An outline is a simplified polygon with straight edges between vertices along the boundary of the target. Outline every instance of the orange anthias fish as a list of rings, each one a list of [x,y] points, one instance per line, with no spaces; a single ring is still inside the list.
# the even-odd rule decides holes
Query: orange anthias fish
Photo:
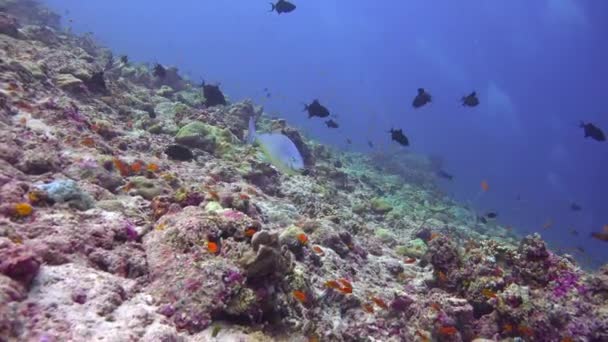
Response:
[[[313,246],[312,249],[315,253],[321,256],[324,256],[325,254],[322,248],[318,246]]]
[[[219,251],[219,247],[217,243],[209,241],[207,244],[207,248],[209,252],[213,254],[217,254]]]
[[[431,341],[430,337],[429,337],[425,334],[424,334],[419,330],[417,330],[416,333],[417,336],[420,337],[421,341],[425,342],[429,342]]]
[[[365,312],[369,313],[373,313],[374,311],[373,305],[369,303],[364,303],[366,304],[362,304],[362,308]]]
[[[129,167],[126,166],[120,159],[116,158],[114,158],[113,161],[115,167],[120,173],[123,177],[129,176],[130,172]]]
[[[408,264],[412,264],[416,262],[416,258],[411,257],[409,258],[405,260],[404,259],[404,263]]]
[[[251,237],[257,232],[255,228],[251,227],[247,229],[246,228],[245,234],[247,237]]]
[[[334,289],[341,290],[342,286],[336,281],[334,280],[330,280],[325,282],[325,286],[327,286],[329,288]]]
[[[430,303],[430,307],[436,311],[441,311],[442,309],[440,304],[435,302],[431,304]]]
[[[153,173],[158,171],[159,170],[159,166],[158,165],[154,163],[149,163],[146,168],[148,172],[153,172]]]
[[[444,326],[440,328],[439,329],[439,333],[442,335],[446,335],[450,336],[451,335],[455,335],[458,331],[455,327],[451,326]]]
[[[95,147],[95,140],[91,137],[86,137],[82,139],[81,144],[85,146],[90,148]]]
[[[497,298],[497,295],[493,290],[485,288],[485,289],[482,290],[482,295],[488,299],[495,298]]]
[[[342,285],[341,291],[344,293],[348,294],[352,293],[353,288],[351,283],[347,280],[343,278],[339,279],[339,281]]]
[[[249,200],[250,200],[250,199],[249,195],[248,195],[244,193],[240,193],[239,196],[240,199],[244,201]]]
[[[141,161],[137,161],[130,165],[132,171],[135,173],[140,173],[143,168],[143,163]]]
[[[302,291],[298,290],[294,290],[292,293],[292,294],[296,299],[302,303],[306,303],[307,302],[307,298],[306,294]]]
[[[486,180],[482,180],[481,183],[481,187],[484,192],[487,192],[489,189],[489,185],[487,181]]]
[[[308,237],[303,233],[299,234],[298,234],[297,238],[299,242],[303,245],[307,244],[308,240]]]
[[[380,298],[373,296],[372,295],[371,299],[376,305],[383,309],[388,309],[388,306],[384,300]]]

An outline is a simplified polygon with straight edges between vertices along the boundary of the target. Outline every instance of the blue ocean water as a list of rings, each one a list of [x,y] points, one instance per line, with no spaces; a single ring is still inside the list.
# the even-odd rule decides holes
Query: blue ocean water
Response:
[[[269,13],[269,1],[141,0],[117,1],[46,0],[49,5],[64,16],[64,24],[77,32],[93,32],[95,37],[119,54],[128,54],[131,60],[178,66],[182,73],[197,81],[202,77],[209,83],[219,82],[232,101],[250,98],[264,105],[267,112],[284,118],[317,140],[345,148],[347,137],[353,141],[352,149],[368,152],[367,140],[373,141],[376,150],[403,154],[405,149],[390,141],[389,128],[402,128],[411,141],[409,151],[441,157],[445,170],[454,175],[453,182],[438,180],[446,192],[481,211],[498,211],[500,222],[523,234],[537,231],[555,247],[583,247],[586,251],[581,257],[597,265],[608,260],[607,244],[589,237],[608,223],[608,144],[585,139],[579,121],[592,122],[608,132],[608,45],[608,2],[567,0],[457,1],[345,1],[293,0],[298,9],[288,14]],[[338,116],[339,130],[328,130],[321,120],[308,120],[301,104],[317,98]],[[434,96],[431,104],[415,111],[410,104],[420,86]],[[475,108],[461,107],[460,98],[473,90],[478,92],[481,104]],[[480,195],[480,182],[487,179],[491,190]],[[581,205],[582,211],[570,211],[571,202]],[[579,232],[578,236],[571,235],[572,228]],[[264,87],[272,94],[268,99]]]

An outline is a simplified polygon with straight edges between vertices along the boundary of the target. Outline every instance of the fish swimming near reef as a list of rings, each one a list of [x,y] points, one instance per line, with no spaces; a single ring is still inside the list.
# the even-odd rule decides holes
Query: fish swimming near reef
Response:
[[[494,212],[488,212],[485,216],[488,218],[494,219],[495,218],[499,215],[498,214]]]
[[[582,209],[582,207],[576,203],[572,202],[574,203],[571,203],[570,208],[572,211],[581,211]]]
[[[295,10],[296,6],[293,4],[287,1],[283,0],[279,0],[276,4],[270,3],[272,7],[270,11],[271,12],[275,11],[279,14],[284,13],[289,13]]]
[[[591,233],[591,237],[595,238],[595,239],[603,241],[608,242],[608,225],[604,225],[602,232],[593,232]]]
[[[280,133],[256,133],[255,122],[254,116],[249,119],[249,130],[247,140],[249,144],[257,143],[266,157],[275,167],[284,172],[290,174],[304,169],[304,164],[303,157],[294,143],[286,136]]]
[[[373,142],[368,140],[368,145],[370,148],[374,148],[374,146]]]
[[[391,133],[391,139],[403,146],[409,146],[409,139],[403,134],[402,129],[392,129],[388,132]]]
[[[595,140],[601,142],[605,141],[606,139],[604,132],[599,128],[593,124],[591,123],[585,123],[581,121],[580,123],[580,127],[584,129],[584,136],[585,138],[590,137]]]
[[[443,170],[438,170],[436,173],[438,177],[446,179],[452,181],[453,179],[453,175],[452,175],[447,172]]]
[[[158,78],[162,78],[161,79],[166,77],[166,71],[165,67],[158,63],[156,63],[153,68],[153,75]]]
[[[479,105],[479,100],[477,97],[476,92],[472,92],[472,93],[466,96],[463,96],[461,100],[462,100],[462,104],[463,106],[472,107]]]
[[[329,128],[338,128],[339,126],[337,122],[336,122],[332,119],[325,121],[326,126]]]
[[[330,114],[329,110],[324,106],[320,104],[320,102],[316,99],[309,105],[305,104],[304,111],[308,111],[308,117],[310,118],[315,117],[324,118],[329,116]]]
[[[214,85],[206,84],[203,80],[201,84],[203,91],[203,95],[205,99],[205,104],[207,107],[211,107],[219,105],[226,105],[225,97],[222,91],[220,90],[219,85]]]
[[[415,108],[419,108],[431,102],[431,95],[422,88],[418,88],[417,92],[418,92],[414,99],[411,105]]]

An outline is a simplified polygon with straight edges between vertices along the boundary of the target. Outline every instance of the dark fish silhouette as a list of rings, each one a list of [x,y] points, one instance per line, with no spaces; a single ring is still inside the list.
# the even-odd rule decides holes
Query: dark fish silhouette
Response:
[[[450,174],[443,170],[439,170],[435,173],[440,177],[449,180],[453,180],[453,175]]]
[[[590,137],[595,140],[598,141],[602,142],[606,140],[606,138],[602,130],[593,124],[591,123],[584,124],[581,120],[580,127],[584,129],[585,136],[584,134],[584,138]]]
[[[487,218],[489,218],[493,219],[497,217],[498,215],[497,213],[493,212],[488,212],[486,215]]]
[[[467,96],[462,97],[462,104],[463,106],[474,107],[478,105],[479,105],[479,100],[477,97],[476,92],[473,92]]]
[[[158,63],[157,62],[153,68],[153,75],[159,78],[165,78],[166,76],[166,69],[160,64]]]
[[[570,207],[571,210],[574,211],[581,211],[582,209],[582,207],[576,203],[572,203]]]
[[[226,101],[224,95],[220,89],[219,90],[219,85],[206,85],[203,80],[202,85],[203,91],[203,95],[205,99],[205,104],[207,107],[211,107],[219,105],[226,105]]]
[[[127,65],[129,62],[129,60],[127,55],[124,55],[120,56],[120,62],[125,65]]]
[[[316,117],[324,118],[329,116],[330,114],[329,110],[325,107],[319,103],[320,102],[316,99],[309,105],[305,105],[304,110],[308,112],[308,116],[309,118]]]
[[[369,141],[367,142],[369,147],[372,148],[374,148],[374,143],[373,145],[372,141],[367,140]]]
[[[599,240],[608,242],[608,232],[593,232],[592,234],[591,232],[591,237],[592,237]]]
[[[409,146],[409,141],[407,137],[403,134],[402,129],[394,130],[396,129],[392,129],[388,132],[391,133],[391,139],[403,146]]]
[[[333,120],[334,119],[330,119],[326,121],[325,122],[326,126],[329,128],[337,128],[339,127],[338,123]]]
[[[575,229],[571,229],[570,232],[570,234],[574,236],[578,236],[579,234],[579,232]]]
[[[184,146],[176,144],[173,144],[168,146],[165,150],[165,155],[166,153],[170,160],[171,159],[175,160],[186,161],[190,160],[194,158],[194,156],[190,149]]]
[[[283,0],[279,0],[276,4],[270,3],[272,7],[270,12],[276,11],[278,14],[291,12],[296,9],[295,5],[287,1]]]
[[[482,216],[479,216],[477,217],[478,221],[479,221],[485,224],[487,224],[487,222],[488,222],[486,218]]]
[[[352,144],[352,143],[351,139],[347,138],[346,140],[347,144]]]
[[[418,93],[414,99],[411,105],[415,108],[419,108],[431,102],[431,95],[428,93],[422,88],[418,88]]]

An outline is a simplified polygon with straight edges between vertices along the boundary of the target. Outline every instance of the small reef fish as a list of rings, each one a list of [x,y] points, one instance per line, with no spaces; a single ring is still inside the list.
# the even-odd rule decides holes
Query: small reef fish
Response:
[[[570,208],[572,211],[581,211],[582,209],[582,207],[576,203],[572,202],[574,203],[571,203]]]
[[[150,172],[154,173],[158,171],[159,171],[159,166],[157,164],[153,163],[149,163],[146,168],[147,171]]]
[[[441,178],[448,179],[446,180],[452,181],[454,177],[450,174],[447,172],[443,170],[439,170],[436,172],[437,176],[439,176]]]
[[[306,245],[308,242],[308,238],[306,234],[302,233],[300,234],[298,234],[297,237],[298,241],[303,245]]]
[[[485,288],[485,289],[482,290],[482,295],[488,299],[495,298],[497,298],[497,296],[496,292],[490,289]]]
[[[121,55],[119,59],[122,64],[124,65],[128,65],[129,61],[129,59],[127,55]]]
[[[275,11],[279,14],[284,13],[289,13],[295,10],[296,9],[295,5],[287,1],[283,0],[279,0],[276,4],[270,3],[272,7],[270,11],[271,12]]]
[[[493,212],[488,212],[486,215],[487,218],[489,218],[493,219],[497,217],[498,215],[497,213]]]
[[[404,263],[408,264],[412,264],[416,262],[416,258],[411,257],[409,258],[404,260]]]
[[[481,183],[481,187],[484,192],[487,192],[489,189],[489,185],[487,181],[486,180],[482,180]]]
[[[440,304],[436,302],[432,303],[431,302],[430,306],[433,310],[437,311],[441,311],[442,309]]]
[[[483,224],[487,224],[488,221],[487,220],[484,216],[477,216],[477,220],[483,223]]]
[[[312,250],[317,254],[320,256],[324,256],[325,254],[325,253],[321,247],[315,245],[315,246],[312,247]]]
[[[338,123],[333,120],[334,119],[330,119],[326,121],[325,122],[326,126],[329,128],[339,128],[339,127]]]
[[[252,116],[249,121],[249,130],[247,140],[250,144],[255,143],[259,145],[263,153],[274,166],[286,173],[294,173],[304,169],[304,161],[302,156],[296,145],[294,143],[289,137],[280,133],[256,133],[254,116]]]
[[[378,297],[372,296],[370,299],[378,306],[383,309],[388,309],[388,306],[384,300]]]
[[[345,279],[339,279],[338,281],[334,280],[330,280],[325,282],[325,286],[332,289],[337,290],[344,294],[351,294],[353,289],[352,284]]]
[[[191,150],[188,148],[184,146],[176,144],[172,144],[167,147],[164,152],[169,158],[169,159],[181,161],[187,161],[191,160],[195,157],[194,156]]]
[[[247,229],[246,228],[245,235],[245,236],[250,237],[251,237],[258,231],[255,228],[251,227]]]
[[[342,287],[337,281],[333,280],[330,280],[325,282],[325,286],[329,288],[334,289],[340,290]]]
[[[370,313],[374,313],[374,309],[372,304],[368,303],[364,303],[366,304],[362,304],[362,309],[366,312],[372,314]]]
[[[135,173],[140,173],[143,168],[143,163],[139,161],[137,161],[130,165],[131,170]]]
[[[295,298],[302,303],[306,303],[307,301],[307,294],[302,291],[298,290],[294,290],[292,293],[292,294],[294,297]]]
[[[344,293],[348,293],[348,294],[352,293],[353,287],[351,283],[347,280],[343,278],[339,279],[339,281],[342,285],[342,289],[340,290]]]
[[[608,225],[604,225],[603,230],[602,232],[593,232],[591,233],[591,237],[603,241],[608,242]]]
[[[121,176],[125,177],[130,175],[130,168],[122,161],[118,158],[114,158],[113,161],[114,167],[120,172]]]
[[[350,145],[351,143],[352,145],[352,143],[351,139],[347,138],[346,141],[346,143]]]
[[[397,129],[397,130],[390,128],[392,129],[388,132],[391,134],[391,139],[396,142],[403,146],[409,146],[409,140],[403,133],[402,129]]]
[[[590,137],[595,140],[601,142],[605,141],[606,139],[605,135],[602,130],[593,124],[591,123],[585,123],[581,121],[580,126],[580,127],[584,129],[584,136],[585,138]]]
[[[307,105],[305,103],[304,111],[308,111],[308,116],[309,118],[316,117],[323,118],[327,117],[331,114],[330,113],[328,109],[322,105],[320,103],[316,98],[311,104]]]
[[[417,94],[413,100],[412,105],[415,108],[419,108],[431,102],[431,95],[422,88],[418,88],[417,90]]]
[[[219,248],[218,244],[214,242],[208,241],[207,244],[207,249],[210,253],[215,254],[216,254],[219,252]]]
[[[370,141],[369,142],[369,139],[367,143],[370,148],[374,148],[374,144]]]
[[[479,100],[477,96],[475,91],[472,92],[472,93],[466,96],[463,96],[461,100],[462,100],[462,104],[463,106],[472,107],[479,105]]]
[[[532,329],[531,328],[524,325],[520,325],[517,329],[519,333],[525,336],[527,336],[529,337],[534,335],[534,333]]]
[[[421,330],[416,330],[416,336],[418,336],[421,340],[423,342],[429,342],[431,341],[430,337],[426,334],[420,331]]]
[[[451,326],[443,326],[439,328],[439,332],[441,335],[452,336],[450,335],[455,335],[458,331],[455,327]]]
[[[447,281],[448,279],[446,274],[442,271],[438,271],[437,276],[439,281],[443,283]]]

